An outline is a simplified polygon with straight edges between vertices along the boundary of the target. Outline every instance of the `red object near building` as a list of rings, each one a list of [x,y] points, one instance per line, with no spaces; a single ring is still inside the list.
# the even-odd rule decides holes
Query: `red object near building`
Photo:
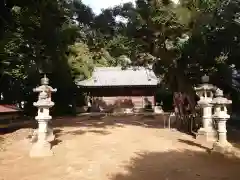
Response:
[[[0,105],[0,114],[9,113],[15,113],[21,111],[21,110],[14,105]]]
[[[13,122],[13,120],[19,117],[22,110],[17,107],[14,105],[5,105],[7,104],[3,105],[4,104],[0,105],[0,128],[4,128],[10,126]]]

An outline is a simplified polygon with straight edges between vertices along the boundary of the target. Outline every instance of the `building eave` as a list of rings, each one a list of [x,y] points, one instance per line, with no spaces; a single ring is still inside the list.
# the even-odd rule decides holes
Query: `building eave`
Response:
[[[79,80],[75,81],[75,82],[77,86],[94,87],[102,87],[115,86],[119,87],[130,86],[156,86],[161,82],[159,78],[157,78],[153,71],[143,67],[137,68],[132,67],[125,69],[120,68],[122,67],[98,67],[96,68],[95,68],[91,78],[84,80],[79,81]]]

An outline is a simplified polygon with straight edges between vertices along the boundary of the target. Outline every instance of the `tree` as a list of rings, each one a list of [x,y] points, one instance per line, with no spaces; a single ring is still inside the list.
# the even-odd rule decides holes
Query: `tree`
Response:
[[[4,94],[4,98],[8,103],[25,100],[25,98],[29,98],[33,87],[39,83],[40,78],[39,74],[42,72],[51,72],[52,76],[53,85],[60,89],[66,89],[71,88],[73,84],[71,78],[70,70],[66,59],[64,55],[68,48],[68,45],[74,43],[77,36],[77,27],[73,24],[72,17],[72,13],[70,10],[71,4],[68,4],[67,1],[38,1],[34,3],[29,0],[23,1],[5,1],[5,9],[7,9],[9,21],[5,25],[0,44],[1,57],[1,62],[5,61],[10,62],[2,69],[1,80],[1,90]],[[13,97],[13,96],[17,90],[17,96]],[[64,93],[60,90],[58,94]],[[60,100],[58,97],[56,101]]]
[[[214,1],[197,1],[185,0],[176,5],[171,1],[165,1],[153,0],[149,1],[141,0],[136,0],[136,9],[132,5],[128,3],[122,6],[119,6],[114,9],[115,15],[121,16],[127,19],[126,27],[124,31],[121,31],[122,35],[127,37],[128,41],[132,43],[131,59],[134,65],[145,65],[154,64],[154,71],[165,80],[166,84],[174,91],[186,92],[189,96],[189,100],[193,110],[195,105],[193,97],[195,93],[193,92],[192,85],[185,73],[185,67],[183,65],[183,60],[179,65],[179,61],[181,58],[184,47],[199,22],[200,17],[208,18],[208,13],[210,13],[214,7]]]
[[[237,60],[239,56],[239,25],[237,15],[240,6],[237,0],[230,1],[204,0],[181,0],[176,4],[169,0],[136,0],[136,6],[130,3],[125,4],[103,10],[99,15],[95,15],[91,9],[79,0],[69,1],[64,0],[56,1],[39,0],[34,3],[29,0],[20,1],[12,0],[5,0],[0,6],[0,66],[0,80],[1,90],[4,94],[7,101],[14,102],[29,98],[33,87],[39,83],[40,72],[50,73],[50,78],[53,86],[59,89],[56,95],[57,107],[73,104],[75,88],[74,80],[79,79],[86,79],[90,77],[94,66],[141,66],[152,67],[158,76],[163,79],[164,86],[173,91],[185,93],[192,108],[195,106],[194,98],[195,94],[192,87],[199,82],[200,76],[207,72],[213,78],[220,87],[231,90],[231,81],[232,63],[238,69],[240,64]]]

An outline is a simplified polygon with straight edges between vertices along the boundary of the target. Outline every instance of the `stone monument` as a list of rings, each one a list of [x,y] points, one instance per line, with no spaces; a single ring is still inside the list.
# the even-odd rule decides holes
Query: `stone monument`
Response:
[[[31,157],[37,157],[50,156],[53,154],[51,150],[51,146],[49,142],[54,140],[53,130],[47,126],[49,122],[52,118],[49,114],[49,109],[54,106],[54,102],[52,102],[51,98],[51,94],[52,92],[56,92],[57,90],[48,85],[49,83],[49,79],[44,74],[44,78],[41,79],[41,86],[38,87],[32,90],[35,92],[39,92],[38,101],[33,103],[34,106],[38,108],[38,112],[36,117],[34,118],[37,120],[38,124],[38,128],[35,132],[33,136],[35,140],[34,141],[30,154]]]
[[[212,104],[211,104],[213,97],[213,91],[217,88],[209,83],[209,76],[205,75],[201,78],[202,83],[197,87],[194,88],[196,92],[196,93],[199,97],[201,99],[197,102],[200,107],[202,111],[202,127],[198,130],[196,138],[199,140],[212,141],[214,141],[215,140],[216,132],[214,128],[213,129],[212,118]]]
[[[154,113],[159,114],[163,114],[164,112],[162,108],[162,103],[163,105],[162,101],[161,103],[156,105],[154,108]]]
[[[212,100],[211,104],[214,105],[214,110],[213,119],[216,120],[218,129],[217,128],[218,135],[218,139],[213,145],[213,150],[219,152],[225,152],[231,150],[232,145],[227,141],[227,135],[226,122],[230,117],[231,116],[227,113],[227,109],[226,105],[232,104],[232,101],[227,99],[223,97],[223,91],[219,89],[217,89],[216,92],[215,96],[217,96]]]

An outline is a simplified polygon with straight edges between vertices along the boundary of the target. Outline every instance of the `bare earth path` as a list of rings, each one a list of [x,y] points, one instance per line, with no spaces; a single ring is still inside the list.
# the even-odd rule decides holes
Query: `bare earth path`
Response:
[[[147,125],[131,121],[131,123],[123,123],[123,121],[112,118],[108,118],[103,120],[83,120],[79,118],[62,120],[55,124],[55,131],[57,138],[53,145],[54,156],[42,159],[32,159],[28,157],[30,145],[25,138],[29,133],[31,129],[23,129],[3,136],[5,142],[2,146],[3,150],[0,153],[0,180],[149,180],[240,180],[240,160],[236,159],[230,159],[207,153],[205,148],[193,143],[193,139],[188,135],[175,131],[160,128],[156,123],[152,128],[151,123]]]

